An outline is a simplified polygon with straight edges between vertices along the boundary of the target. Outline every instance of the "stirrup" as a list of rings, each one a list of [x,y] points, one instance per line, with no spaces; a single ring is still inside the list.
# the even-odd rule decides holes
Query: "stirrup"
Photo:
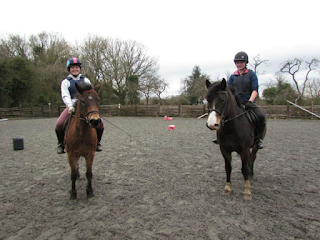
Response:
[[[220,144],[219,143],[217,139],[213,139],[212,142],[216,144]]]
[[[59,145],[57,149],[57,153],[60,154],[61,154],[65,153],[64,148],[64,146],[63,145]]]
[[[264,146],[263,145],[262,139],[261,141],[260,139],[256,141],[256,145],[258,149],[263,149]]]
[[[100,141],[97,145],[96,151],[98,152],[102,151],[102,147]]]

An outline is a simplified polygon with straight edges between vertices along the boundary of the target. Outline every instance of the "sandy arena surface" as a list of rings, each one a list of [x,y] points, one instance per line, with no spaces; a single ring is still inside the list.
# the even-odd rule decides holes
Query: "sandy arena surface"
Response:
[[[11,120],[0,122],[0,202],[0,239],[39,239],[219,239],[320,239],[320,121],[296,120],[269,120],[267,135],[264,142],[265,148],[258,152],[255,168],[255,178],[251,180],[253,201],[242,200],[243,181],[240,158],[234,153],[232,177],[233,192],[229,197],[222,194],[225,182],[224,161],[220,153],[219,147],[211,142],[216,134],[205,127],[206,119],[175,118],[171,121],[165,121],[161,118],[112,117],[107,119],[132,136],[131,138],[107,122],[102,144],[105,151],[96,153],[93,169],[93,188],[96,196],[88,201],[86,197],[85,160],[80,158],[80,179],[77,183],[78,201],[69,201],[69,191],[71,187],[70,172],[66,154],[60,155],[56,154],[56,140],[54,129],[56,119],[43,119]],[[13,141],[14,137],[24,137],[24,150],[13,151]],[[171,132],[166,128],[173,123],[177,129]]]

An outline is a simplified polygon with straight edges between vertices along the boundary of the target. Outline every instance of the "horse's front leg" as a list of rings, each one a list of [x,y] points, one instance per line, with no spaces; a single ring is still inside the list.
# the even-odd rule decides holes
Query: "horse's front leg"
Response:
[[[70,167],[71,169],[71,175],[72,187],[70,193],[70,200],[76,200],[77,198],[76,183],[76,179],[77,181],[79,173],[78,170],[78,166],[77,159],[73,157],[69,156],[68,158]]]
[[[226,185],[225,185],[223,194],[225,195],[229,195],[231,192],[231,176],[232,168],[231,163],[232,157],[231,152],[226,151],[226,150],[221,147],[221,149],[220,149],[225,161],[226,180]]]
[[[94,195],[92,185],[92,176],[93,176],[92,172],[92,168],[94,156],[94,151],[93,153],[89,155],[86,159],[86,166],[87,170],[86,174],[87,180],[87,186],[86,188],[87,198],[91,198],[95,196]]]
[[[251,186],[249,180],[249,171],[250,153],[250,148],[246,149],[240,153],[242,164],[242,173],[244,177],[244,193],[243,198],[246,200],[252,200]]]

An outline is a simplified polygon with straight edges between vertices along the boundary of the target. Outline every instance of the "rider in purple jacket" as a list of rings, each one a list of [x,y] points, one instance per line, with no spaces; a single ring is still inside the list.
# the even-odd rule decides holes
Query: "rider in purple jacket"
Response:
[[[75,58],[70,58],[67,62],[67,68],[70,73],[66,79],[61,82],[61,96],[64,103],[66,107],[57,120],[55,129],[58,141],[58,146],[57,153],[60,154],[64,153],[64,124],[69,115],[75,111],[74,107],[77,100],[77,94],[78,92],[75,86],[75,82],[79,85],[91,84],[90,80],[84,76],[80,73],[81,69],[81,63],[79,59]],[[101,143],[100,142],[103,134],[104,128],[104,124],[101,118],[101,123],[97,129],[97,133],[98,143],[96,151],[102,151]]]

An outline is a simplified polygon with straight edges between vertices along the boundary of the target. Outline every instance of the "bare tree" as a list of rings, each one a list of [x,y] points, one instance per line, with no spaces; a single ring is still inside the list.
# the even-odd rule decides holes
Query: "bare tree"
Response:
[[[5,38],[0,39],[0,59],[4,59],[11,58],[17,56],[23,57],[23,58],[27,59],[29,51],[28,47],[28,43],[25,38],[18,35],[9,35]]]
[[[135,75],[139,77],[139,85],[145,81],[145,78],[150,76],[155,75],[158,69],[157,61],[153,58],[151,58],[147,55],[145,46],[134,41],[127,41],[115,40],[108,42],[108,50],[105,59],[108,64],[107,68],[113,83],[115,93],[119,98],[121,103],[124,103],[127,91],[126,82],[127,78],[132,75]]]
[[[154,75],[148,75],[150,76],[145,76],[144,80],[140,82],[140,90],[141,92],[144,96],[146,100],[146,103],[148,106],[150,97],[153,92],[154,86],[157,79],[156,78]]]
[[[159,99],[161,103],[162,101],[161,94],[168,88],[169,84],[164,81],[166,80],[158,78],[154,85],[154,92]]]
[[[84,66],[83,73],[92,80],[94,84],[100,82],[107,81],[109,76],[106,68],[104,59],[105,57],[105,53],[107,50],[108,39],[105,39],[101,37],[93,35],[89,35],[86,39],[81,47],[81,60]]]
[[[309,80],[309,76],[310,72],[317,70],[319,66],[319,60],[315,58],[314,58],[309,62],[296,58],[292,59],[294,60],[288,60],[282,63],[281,66],[280,71],[281,73],[285,73],[290,74],[295,85],[297,93],[297,97],[295,100],[295,104],[298,104],[299,101],[304,95],[305,90],[307,81]],[[301,66],[304,62],[307,70],[307,71],[303,80],[302,81],[302,86],[299,85],[299,80],[297,76],[297,75],[301,69]]]
[[[320,79],[318,78],[314,78],[310,80],[307,84],[306,90],[305,90],[306,92],[306,96],[307,94],[309,98],[314,99],[318,99],[316,98],[320,99]]]
[[[54,65],[58,65],[65,64],[66,60],[70,57],[70,55],[72,48],[67,42],[60,34],[56,33],[49,33],[43,32],[37,35],[31,35],[29,39],[29,43],[31,54],[31,58],[35,65],[37,66]]]
[[[107,38],[107,39],[97,36],[89,36],[86,40],[82,49],[83,55],[82,56],[88,67],[87,72],[90,76],[98,81],[104,81],[110,83],[113,89],[114,94],[118,97],[121,104],[124,104],[130,86],[127,86],[128,81],[127,81],[130,76],[138,76],[140,86],[144,82],[146,78],[157,73],[158,69],[157,60],[148,56],[145,46],[134,41],[123,41],[123,40]]]
[[[269,60],[266,59],[262,60],[261,60],[259,56],[260,56],[259,54],[253,58],[254,62],[255,63],[250,64],[252,63],[249,63],[252,68],[253,66],[253,69],[257,76],[258,75],[264,74],[265,71],[264,71],[260,74],[258,71],[258,67],[262,64],[266,64],[264,65],[269,66]]]

